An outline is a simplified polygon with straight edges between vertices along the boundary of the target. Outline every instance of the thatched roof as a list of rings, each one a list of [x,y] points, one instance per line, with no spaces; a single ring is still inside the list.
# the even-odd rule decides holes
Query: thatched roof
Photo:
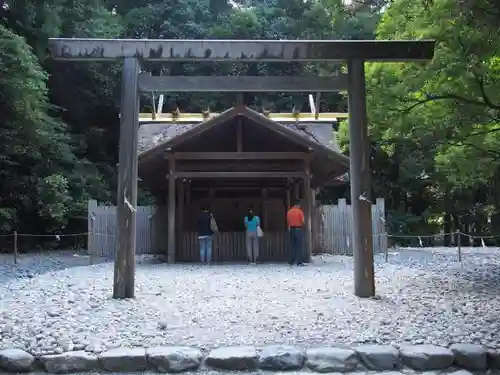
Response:
[[[311,183],[317,187],[345,173],[349,167],[349,158],[341,153],[334,139],[334,134],[332,124],[318,124],[314,123],[308,124],[285,124],[279,123],[247,107],[239,106],[230,109],[218,115],[198,124],[153,124],[141,125],[139,136],[139,172],[141,176],[148,176],[152,178],[160,173],[161,168],[165,165],[165,150],[174,150],[187,142],[197,138],[203,134],[210,133],[211,130],[229,123],[240,115],[254,125],[255,131],[270,131],[285,141],[298,145],[315,153],[315,157],[311,166],[313,177]]]
[[[174,124],[156,123],[142,124],[139,129],[138,152],[140,154],[150,150],[202,124],[204,122],[188,123],[183,123]],[[285,127],[293,131],[307,139],[323,145],[337,152],[341,152],[334,136],[333,125],[331,122],[315,122],[313,123],[285,124],[279,123],[276,125]]]
[[[140,154],[149,150],[163,143],[171,140],[177,136],[199,125],[201,123],[178,123],[174,124],[156,123],[149,123],[140,125],[138,139],[138,153]]]

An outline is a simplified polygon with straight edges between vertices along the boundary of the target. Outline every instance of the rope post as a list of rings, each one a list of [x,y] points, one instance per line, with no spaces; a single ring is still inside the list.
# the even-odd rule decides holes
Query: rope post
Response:
[[[462,262],[461,244],[461,240],[460,231],[458,230],[456,230],[456,237],[457,249],[458,261],[461,262]]]
[[[17,231],[14,231],[14,264],[17,264],[18,250],[18,235]]]

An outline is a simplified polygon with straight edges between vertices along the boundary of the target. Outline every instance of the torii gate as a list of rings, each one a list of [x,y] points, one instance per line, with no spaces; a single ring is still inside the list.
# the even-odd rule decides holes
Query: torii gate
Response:
[[[115,262],[113,298],[134,298],[136,231],[137,180],[138,167],[137,154],[140,91],[281,92],[326,92],[348,90],[351,201],[353,212],[353,224],[352,239],[354,262],[354,294],[360,297],[370,297],[375,295],[371,209],[370,195],[371,181],[369,164],[370,160],[370,151],[367,133],[366,96],[364,66],[364,61],[397,61],[428,60],[433,58],[435,41],[400,41],[288,40],[196,40],[76,39],[54,38],[49,40],[52,57],[57,60],[90,61],[123,60],[124,64],[122,77],[117,206],[119,246]],[[347,61],[348,74],[332,77],[198,77],[168,76],[156,77],[140,74],[140,60],[160,61],[277,62],[310,62]]]

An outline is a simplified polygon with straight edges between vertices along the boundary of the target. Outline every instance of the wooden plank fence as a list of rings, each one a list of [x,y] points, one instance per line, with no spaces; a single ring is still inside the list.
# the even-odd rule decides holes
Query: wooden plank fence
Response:
[[[247,261],[247,253],[245,243],[245,232],[220,232],[214,237],[212,255],[212,261],[218,262],[230,259],[234,261]],[[266,262],[274,262],[286,260],[288,255],[284,250],[288,248],[289,241],[289,237],[286,232],[272,232],[266,231],[264,237],[260,240],[259,257],[259,261]],[[200,257],[197,237],[197,233],[189,232],[183,232],[178,240],[181,248],[182,252],[177,251],[176,261],[183,262],[189,262],[198,261]]]
[[[104,206],[100,205],[94,200],[90,200],[88,204],[88,253],[97,256],[114,256],[117,250],[118,244],[117,231],[116,233],[117,223],[117,206]],[[138,206],[136,218],[137,231],[136,254],[152,254],[152,228],[151,221],[155,210],[153,206]]]
[[[345,199],[340,199],[337,205],[327,205],[318,207],[317,233],[315,235],[318,243],[314,253],[326,253],[338,255],[352,255],[352,241],[351,237],[352,223],[352,210]],[[116,253],[118,243],[116,233],[116,206],[99,206],[96,201],[90,200],[88,206],[88,249],[90,254],[97,256],[105,256],[112,257]],[[155,214],[156,210],[154,206],[138,206],[137,211],[137,233],[136,254],[151,254],[155,252],[154,243]],[[384,252],[387,248],[387,237],[385,231],[385,207],[383,198],[378,198],[372,206],[373,244],[375,253]],[[261,245],[262,256],[270,261],[283,256],[282,252],[288,240],[285,233],[270,233]],[[238,244],[238,253],[236,258],[244,259],[244,233],[224,233],[214,244],[214,260],[234,247],[225,244]],[[191,260],[197,256],[197,243],[195,233],[181,233],[178,240],[185,248],[184,254],[177,254],[177,261]],[[279,254],[271,250],[280,247]]]
[[[323,253],[327,253],[339,255],[352,255],[352,207],[348,205],[346,199],[339,199],[338,205],[325,205],[320,207],[321,223],[319,237],[322,242],[320,245]],[[381,253],[386,251],[387,247],[387,238],[385,224],[385,202],[383,198],[377,198],[376,203],[372,205],[372,219],[373,247],[374,253]]]

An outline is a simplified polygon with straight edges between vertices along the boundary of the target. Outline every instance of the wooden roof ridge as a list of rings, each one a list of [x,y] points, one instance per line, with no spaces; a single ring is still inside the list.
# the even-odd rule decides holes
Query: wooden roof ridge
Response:
[[[320,142],[311,134],[299,126],[294,126],[292,129],[289,124],[287,126],[271,119],[264,115],[244,105],[238,105],[221,113],[217,116],[209,118],[190,129],[165,141],[159,143],[153,147],[145,151],[140,153],[138,157],[140,161],[153,157],[163,152],[205,132],[240,115],[294,142],[305,146],[315,151],[318,151],[338,163],[345,166],[349,166],[349,158],[343,154],[335,150],[328,147]]]

